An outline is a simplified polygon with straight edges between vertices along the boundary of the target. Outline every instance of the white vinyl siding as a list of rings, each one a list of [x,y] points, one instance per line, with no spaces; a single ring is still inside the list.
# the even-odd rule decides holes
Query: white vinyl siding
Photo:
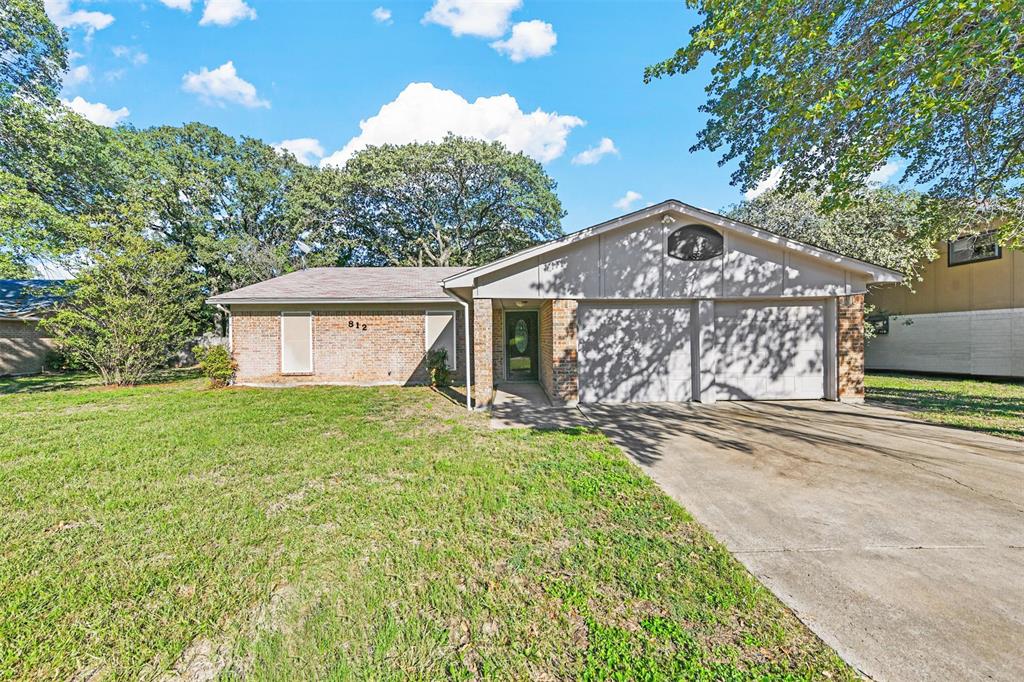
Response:
[[[425,318],[425,345],[427,353],[444,348],[447,352],[447,363],[449,368],[453,369],[457,366],[456,345],[456,320],[454,311],[427,311]]]
[[[281,314],[281,373],[286,374],[309,374],[313,372],[312,328],[312,314],[307,312],[286,312]]]
[[[985,376],[1024,377],[1024,308],[901,315],[889,316],[889,333],[868,341],[865,356],[867,369],[896,370]]]

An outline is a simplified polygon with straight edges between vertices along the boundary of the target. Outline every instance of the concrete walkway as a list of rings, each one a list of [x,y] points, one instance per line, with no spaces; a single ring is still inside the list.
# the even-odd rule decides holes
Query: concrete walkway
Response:
[[[578,408],[553,406],[543,389],[538,383],[524,382],[522,383],[507,383],[497,386],[491,412],[491,427],[496,429],[505,428],[532,428],[545,430],[566,429],[592,426]]]
[[[876,680],[1024,680],[1024,444],[985,435],[921,423],[891,409],[809,401],[782,403],[659,404],[582,407],[588,417],[735,554],[739,560],[849,663]]]

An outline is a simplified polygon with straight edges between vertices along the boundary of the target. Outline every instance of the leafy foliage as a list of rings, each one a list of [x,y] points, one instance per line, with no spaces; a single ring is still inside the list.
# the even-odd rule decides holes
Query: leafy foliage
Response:
[[[179,127],[166,126],[131,133],[149,154],[146,175],[138,180],[149,192],[149,230],[168,243],[182,248],[191,266],[204,275],[208,292],[214,294],[258,282],[304,266],[336,264],[344,247],[336,231],[308,219],[306,205],[300,199],[300,186],[306,187],[316,171],[299,163],[291,154],[283,154],[259,140],[246,137],[235,139],[212,127],[195,122]]]
[[[900,271],[906,276],[905,282],[909,287],[917,279],[920,268],[938,255],[934,248],[933,234],[921,209],[924,198],[916,192],[903,192],[890,187],[861,191],[842,207],[832,211],[827,211],[820,196],[808,191],[789,196],[777,191],[770,191],[731,208],[727,214],[733,219],[759,227],[783,236],[813,244],[848,256]]]
[[[136,150],[125,144],[117,132],[93,124],[63,107],[39,105],[14,97],[0,100],[0,253],[7,269],[25,272],[31,259],[63,259],[92,242],[106,231],[121,232],[126,221],[125,214],[142,210],[135,198],[146,195],[141,188],[133,192],[134,169],[140,166]]]
[[[441,348],[428,352],[427,357],[427,366],[430,378],[431,385],[435,387],[445,387],[450,385],[451,381],[451,371],[448,365],[447,349]]]
[[[820,191],[828,196],[827,206],[841,205],[864,184],[869,174],[895,156],[909,161],[903,179],[930,186],[929,218],[937,231],[951,235],[967,227],[983,230],[992,221],[1002,226],[1004,240],[1020,242],[1024,234],[1024,4],[1014,0],[947,2],[943,0],[801,0],[767,5],[757,0],[687,0],[704,18],[691,32],[689,41],[670,58],[645,69],[645,80],[693,71],[705,55],[715,59],[707,102],[700,108],[710,116],[693,149],[723,150],[721,162],[739,161],[732,181],[748,189],[781,166],[783,192]]]
[[[227,348],[221,345],[215,345],[207,347],[197,346],[193,351],[201,369],[210,382],[211,387],[220,388],[228,385],[237,369],[237,364],[232,358]]]
[[[0,81],[0,101],[16,97],[36,102],[53,100],[60,88],[63,74],[67,67],[67,52],[64,34],[48,19],[42,0],[5,0],[0,5]]]
[[[556,184],[537,162],[521,153],[512,154],[499,142],[483,142],[449,135],[442,142],[373,146],[354,155],[344,167],[343,220],[356,247],[355,259],[362,264],[436,266],[481,264],[561,234],[560,220],[565,214],[554,191]]]
[[[165,364],[196,332],[196,310],[201,304],[200,291],[195,275],[187,269],[185,256],[179,251],[134,236],[115,247],[109,242],[92,254],[93,264],[79,272],[65,300],[57,306],[54,314],[41,322],[71,361],[98,372],[105,384],[134,385]]]

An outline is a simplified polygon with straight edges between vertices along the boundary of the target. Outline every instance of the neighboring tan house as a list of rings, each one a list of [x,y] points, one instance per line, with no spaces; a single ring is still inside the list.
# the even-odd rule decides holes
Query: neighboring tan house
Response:
[[[209,303],[231,308],[231,349],[238,364],[238,384],[336,383],[424,383],[427,379],[423,361],[428,349],[444,346],[461,378],[467,376],[478,407],[490,405],[496,383],[519,381],[539,382],[554,403],[770,399],[863,399],[863,296],[869,282],[899,282],[899,273],[760,230],[676,201],[667,201],[475,268],[313,268],[210,298]]]
[[[63,284],[62,280],[0,280],[0,375],[18,375],[41,373],[46,354],[52,347],[52,342],[46,333],[39,328],[38,321],[60,299],[46,291],[47,287]]]
[[[868,369],[1006,377],[1024,377],[1024,252],[999,247],[992,232],[955,240],[942,245],[939,258],[923,267],[921,282],[915,283],[915,291],[896,285],[873,286],[866,301],[877,309],[875,326],[881,333],[868,343],[866,360]]]

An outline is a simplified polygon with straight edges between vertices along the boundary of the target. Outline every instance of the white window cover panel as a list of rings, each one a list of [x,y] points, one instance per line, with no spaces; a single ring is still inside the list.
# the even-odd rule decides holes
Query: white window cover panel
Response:
[[[427,352],[444,348],[447,352],[447,362],[449,369],[453,369],[457,366],[456,349],[456,324],[454,311],[428,311],[425,317],[426,333],[426,346]]]
[[[773,303],[721,303],[716,305],[716,339],[718,359],[715,381],[717,398],[726,400],[819,399],[824,397],[825,379],[824,303],[790,305]]]
[[[283,313],[281,317],[281,371],[286,374],[293,373],[312,373],[313,369],[312,344],[312,315],[308,313]]]

